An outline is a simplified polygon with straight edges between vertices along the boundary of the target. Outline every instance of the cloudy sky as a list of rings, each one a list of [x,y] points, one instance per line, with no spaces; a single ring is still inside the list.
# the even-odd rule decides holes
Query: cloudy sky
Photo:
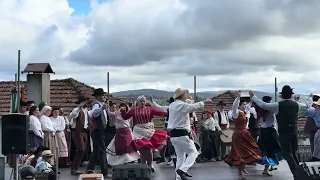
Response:
[[[56,73],[51,79],[58,79],[72,77],[80,81],[95,87],[106,87],[106,75],[110,71],[110,88],[112,92],[131,89],[152,88],[167,90],[173,90],[178,87],[193,88],[193,76],[197,75],[198,91],[233,89],[252,89],[272,92],[274,85],[274,77],[278,78],[279,86],[286,84],[292,85],[296,92],[305,93],[315,92],[320,94],[320,0],[303,1],[299,0],[240,0],[234,1],[214,0],[98,0],[0,0],[0,80],[14,80],[14,74],[17,70],[17,50],[21,49],[22,53],[21,60],[22,69],[30,62],[49,62]],[[24,74],[21,79],[26,79]]]

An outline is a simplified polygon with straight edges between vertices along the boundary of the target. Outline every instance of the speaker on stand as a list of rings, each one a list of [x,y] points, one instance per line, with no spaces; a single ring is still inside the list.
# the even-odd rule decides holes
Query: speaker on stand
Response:
[[[27,153],[29,149],[28,140],[29,121],[29,117],[30,116],[17,113],[13,113],[11,114],[3,115],[1,119],[2,132],[2,154],[7,155],[16,155],[15,170],[15,176],[17,180],[19,176],[18,172],[19,162],[19,155],[22,154],[27,154]]]

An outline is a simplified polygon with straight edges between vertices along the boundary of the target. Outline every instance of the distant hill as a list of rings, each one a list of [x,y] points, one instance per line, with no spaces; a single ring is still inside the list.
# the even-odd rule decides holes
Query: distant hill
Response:
[[[151,89],[139,89],[137,90],[130,90],[117,92],[111,93],[114,95],[118,97],[135,97],[141,95],[152,96],[155,98],[168,98],[170,97],[175,93],[173,92],[161,90]],[[204,92],[197,92],[197,95],[201,98],[211,98],[216,96],[226,91],[206,91]],[[256,91],[255,90],[255,94],[260,98],[267,95],[267,96],[271,96],[274,100],[274,94],[266,92]],[[191,96],[193,96],[193,93],[190,93]]]

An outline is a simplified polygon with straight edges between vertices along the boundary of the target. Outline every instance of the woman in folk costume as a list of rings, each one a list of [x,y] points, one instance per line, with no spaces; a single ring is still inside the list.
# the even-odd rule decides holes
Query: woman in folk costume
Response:
[[[116,112],[115,116],[116,134],[114,138],[112,139],[107,148],[107,161],[109,165],[114,166],[122,164],[124,164],[138,160],[140,158],[140,154],[137,151],[137,147],[134,140],[132,135],[132,131],[130,125],[130,120],[132,119],[126,120],[124,120],[121,115],[121,111],[128,112],[129,110],[128,106],[123,103],[122,102],[119,106],[119,110]]]
[[[219,157],[218,149],[216,143],[216,139],[218,135],[220,138],[221,130],[221,129],[217,120],[215,120],[212,116],[212,111],[210,110],[206,110],[204,113],[206,120],[204,123],[204,128],[202,136],[203,138],[201,142],[202,142],[202,155],[205,160],[210,161],[216,161]]]
[[[40,146],[41,146],[43,142],[44,134],[42,130],[40,120],[38,119],[38,115],[40,114],[39,110],[37,106],[32,106],[29,111],[30,119],[30,128],[28,133],[29,143],[29,148],[32,149],[36,149]]]
[[[192,130],[190,135],[194,142],[199,153],[200,155],[201,153],[201,147],[198,136],[197,135],[195,124],[198,122],[196,114],[196,112],[191,112],[193,113],[189,113],[190,123],[191,130]],[[193,98],[189,96],[190,99],[188,99],[187,98],[186,103],[190,104],[194,103],[192,99]]]
[[[52,108],[49,106],[44,106],[41,111],[41,118],[40,116],[41,127],[44,133],[44,137],[43,142],[44,146],[50,148],[50,149],[53,153],[54,156],[57,156],[56,147],[56,139],[55,135],[56,131],[54,127],[53,123],[49,116],[51,115]],[[58,162],[55,162],[55,158],[52,158],[52,163],[50,164],[54,164]]]
[[[245,179],[242,173],[249,173],[245,169],[245,165],[255,162],[261,158],[261,154],[260,150],[258,146],[255,142],[249,131],[247,129],[247,118],[245,113],[246,103],[240,100],[240,92],[236,92],[237,97],[234,101],[232,108],[232,116],[235,123],[235,127],[234,132],[232,138],[232,145],[231,152],[225,157],[225,162],[231,166],[238,166],[238,171],[239,179]]]
[[[134,108],[127,112],[123,111],[121,112],[122,118],[126,120],[132,118],[134,126],[133,129],[133,136],[134,138],[140,153],[140,160],[142,164],[148,164],[154,173],[155,170],[152,164],[153,158],[153,150],[156,149],[161,150],[167,142],[168,136],[166,131],[158,130],[154,130],[154,124],[152,120],[155,116],[166,117],[167,112],[162,111],[150,106],[148,108],[146,105],[147,101],[146,97],[142,95],[137,98],[138,106]]]
[[[265,169],[263,171],[263,175],[272,176],[272,175],[269,170],[274,166],[275,166],[279,165],[279,161],[282,159],[279,159],[279,154],[281,153],[281,149],[278,134],[276,128],[277,126],[276,117],[274,113],[270,112],[259,107],[253,102],[253,107],[255,107],[257,114],[257,118],[259,119],[260,123],[260,129],[259,142],[258,142],[263,158],[259,161],[257,163],[265,166]],[[264,102],[269,103],[273,100],[270,96],[264,96],[262,99]]]
[[[58,154],[59,160],[59,166],[62,167],[67,167],[68,161],[68,148],[66,138],[64,131],[66,127],[66,125],[64,117],[59,115],[60,111],[59,113],[60,108],[56,107],[54,109],[53,107],[52,115],[50,118],[53,124],[53,126],[56,132],[55,134],[57,145],[59,150]]]
[[[320,161],[320,130],[319,132],[320,126],[320,98],[317,102],[313,102],[313,107],[311,107],[304,112],[305,115],[313,119],[314,120],[318,130],[317,131],[314,137],[314,150],[312,156],[312,160],[315,161]]]

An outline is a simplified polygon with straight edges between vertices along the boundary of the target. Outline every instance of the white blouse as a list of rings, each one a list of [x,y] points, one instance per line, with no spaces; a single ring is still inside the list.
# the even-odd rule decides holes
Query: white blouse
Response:
[[[57,116],[56,118],[52,116],[52,117],[49,118],[51,119],[53,126],[54,130],[58,132],[66,130],[65,129],[66,125],[65,120],[63,116]]]
[[[205,121],[204,126],[206,130],[215,131],[217,131],[215,130],[221,131],[221,129],[219,125],[219,122],[212,117],[211,117]]]
[[[37,136],[42,138],[44,133],[43,133],[40,121],[36,116],[32,115],[30,117],[30,126],[29,130],[31,131]]]
[[[45,131],[51,132],[55,132],[55,130],[52,122],[50,118],[50,117],[43,115],[42,115],[40,119],[41,125],[42,130]]]

